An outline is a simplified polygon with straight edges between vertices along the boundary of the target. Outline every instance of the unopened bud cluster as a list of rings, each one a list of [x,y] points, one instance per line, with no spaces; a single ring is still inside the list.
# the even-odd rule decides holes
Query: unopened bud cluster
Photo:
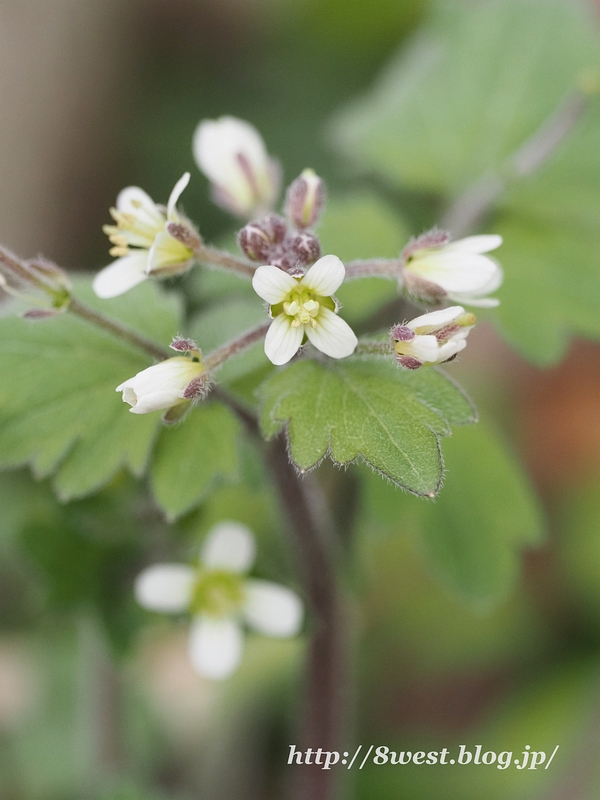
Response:
[[[249,224],[242,228],[238,235],[238,243],[243,252],[252,260],[259,263],[273,265],[287,272],[292,272],[297,269],[302,271],[319,259],[321,252],[319,240],[315,235],[308,231],[288,230],[288,225],[284,219],[274,214],[270,214],[261,220]]]
[[[22,261],[7,251],[0,249],[0,301],[6,300],[8,308],[19,313],[26,318],[34,320],[46,319],[65,312],[71,298],[71,284],[65,272],[53,263],[41,258],[28,261]]]

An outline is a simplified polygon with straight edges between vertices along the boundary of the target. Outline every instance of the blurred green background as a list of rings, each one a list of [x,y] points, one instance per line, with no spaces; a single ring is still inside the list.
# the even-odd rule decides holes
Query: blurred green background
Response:
[[[26,258],[41,252],[69,269],[95,270],[107,263],[107,242],[100,229],[120,188],[135,183],[163,202],[182,171],[193,172],[183,205],[209,242],[226,242],[234,230],[230,218],[209,203],[206,181],[193,165],[190,142],[198,120],[231,113],[255,123],[290,181],[308,165],[328,180],[330,204],[321,229],[324,247],[344,258],[393,257],[410,237],[438,221],[449,201],[514,150],[560,102],[586,65],[600,65],[596,22],[583,27],[574,2],[429,2],[425,0],[59,0],[0,0],[0,241]],[[600,791],[600,346],[563,333],[598,335],[600,202],[597,105],[568,144],[533,182],[509,187],[488,224],[507,238],[499,257],[508,272],[499,327],[485,320],[452,373],[475,399],[482,422],[442,443],[449,475],[436,505],[396,491],[358,465],[344,474],[324,464],[320,471],[339,522],[348,535],[343,571],[356,626],[356,709],[350,741],[412,751],[483,743],[484,750],[561,750],[549,771],[500,771],[492,767],[372,767],[348,776],[347,795],[360,799],[461,800],[534,798],[594,800]],[[95,496],[60,505],[46,481],[22,471],[0,474],[0,794],[7,800],[265,800],[281,797],[291,777],[284,765],[297,711],[302,642],[250,641],[242,670],[224,687],[196,677],[186,658],[184,625],[146,615],[134,603],[130,587],[141,566],[153,560],[191,557],[211,523],[228,516],[248,522],[261,542],[257,575],[295,584],[276,504],[252,448],[246,447],[240,482],[222,485],[200,507],[168,526],[145,485],[121,472]],[[460,70],[419,82],[427,52],[422,26],[453,43]],[[231,284],[196,274],[185,289],[190,307],[213,308],[216,320]],[[390,290],[375,280],[367,293],[344,287],[345,316],[359,327]],[[472,57],[454,12],[459,6],[472,38]],[[478,88],[500,76],[494,99]]]

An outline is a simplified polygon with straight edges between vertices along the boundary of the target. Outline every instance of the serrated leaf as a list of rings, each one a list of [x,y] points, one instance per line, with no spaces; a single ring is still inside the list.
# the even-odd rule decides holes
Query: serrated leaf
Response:
[[[90,493],[105,484],[120,467],[126,466],[137,476],[144,471],[160,418],[159,413],[142,416],[129,414],[115,388],[123,381],[152,364],[151,359],[131,346],[72,314],[68,314],[38,323],[8,318],[0,320],[0,467],[14,467],[29,464],[37,476],[54,475],[54,486],[62,499],[67,500]],[[149,282],[124,297],[104,302],[93,295],[87,279],[76,281],[75,293],[78,297],[107,315],[118,319],[165,347],[179,328],[178,304]]]
[[[543,529],[543,521],[539,503],[532,490],[521,467],[494,433],[480,424],[458,432],[445,444],[444,453],[447,470],[442,491],[433,503],[417,502],[373,481],[368,482],[367,500],[369,507],[378,519],[395,528],[409,530],[419,536],[424,554],[432,569],[455,591],[475,604],[490,603],[503,597],[514,583],[519,569],[518,554],[521,548],[539,543]]]
[[[163,430],[158,441],[151,470],[152,490],[159,504],[172,520],[190,510],[200,502],[217,482],[236,479],[238,469],[237,438],[240,428],[239,424],[228,409],[216,402],[195,408],[181,424]]]
[[[507,160],[552,115],[583,78],[600,70],[600,37],[588,5],[571,0],[482,0],[476,3],[441,4],[426,30],[393,62],[374,89],[363,101],[339,115],[331,129],[337,146],[363,170],[374,171],[393,186],[440,194],[448,204],[479,179],[503,171]],[[600,337],[600,227],[600,152],[597,146],[600,103],[595,98],[575,131],[571,133],[539,171],[515,184],[500,202],[501,213],[493,228],[505,237],[505,244],[497,253],[506,273],[498,314],[504,334],[524,356],[542,365],[557,361],[564,353],[570,333]]]
[[[439,489],[443,468],[439,438],[450,434],[450,424],[467,424],[474,420],[473,408],[458,388],[443,374],[430,369],[408,373],[385,361],[346,361],[325,365],[309,360],[296,362],[267,380],[260,388],[262,429],[267,437],[272,437],[286,424],[291,457],[300,469],[306,470],[316,465],[327,455],[336,463],[345,464],[361,458],[395,483],[416,494],[433,496]]]

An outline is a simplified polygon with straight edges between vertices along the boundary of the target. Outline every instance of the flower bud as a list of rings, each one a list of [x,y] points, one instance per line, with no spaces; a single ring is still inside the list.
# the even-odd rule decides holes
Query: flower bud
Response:
[[[144,370],[117,387],[116,391],[122,391],[123,401],[130,404],[132,413],[143,414],[159,410],[168,409],[203,398],[208,390],[208,378],[205,367],[201,360],[200,351],[196,350],[193,357],[179,356],[168,359]]]
[[[25,317],[38,320],[50,318],[65,311],[71,299],[71,284],[65,272],[53,263],[40,258],[29,261],[23,261],[0,247],[0,301],[6,302],[6,308]]]
[[[447,234],[441,231],[433,230],[410,242],[402,253],[404,284],[407,294],[415,299],[428,305],[439,305],[446,297],[458,303],[482,307],[493,307],[499,304],[499,300],[486,296],[500,288],[503,280],[503,273],[499,264],[491,257],[485,254],[501,245],[503,239],[497,235],[479,235],[452,242]]]
[[[269,157],[262,139],[257,130],[248,122],[229,116],[224,116],[217,120],[203,120],[196,129],[193,139],[193,153],[198,167],[212,183],[213,201],[236,216],[251,218],[271,208],[279,192],[280,184],[280,171],[276,162]]]
[[[289,251],[293,258],[295,256],[296,263],[302,266],[307,266],[312,264],[320,258],[321,254],[321,247],[318,238],[311,233],[303,231],[291,239],[289,246]]]
[[[287,228],[285,221],[275,214],[271,214],[256,222],[250,223],[240,230],[238,234],[238,243],[243,252],[252,260],[270,264],[270,259],[274,246],[283,242],[286,236]]]
[[[325,188],[323,180],[311,169],[305,169],[301,174],[288,188],[286,196],[285,212],[289,219],[300,229],[315,226],[322,212],[325,199]]]
[[[404,325],[394,326],[391,331],[391,337],[398,364],[404,368],[413,370],[425,365],[431,365],[443,363],[453,360],[466,346],[466,339],[476,320],[475,315],[468,313],[461,306],[456,306],[439,310],[418,317]]]

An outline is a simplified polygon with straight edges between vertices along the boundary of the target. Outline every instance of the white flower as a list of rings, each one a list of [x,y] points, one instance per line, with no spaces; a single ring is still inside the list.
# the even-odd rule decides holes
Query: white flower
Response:
[[[273,320],[265,339],[265,353],[274,365],[286,364],[295,354],[303,342],[305,335],[312,344],[325,354],[334,358],[343,358],[352,354],[357,344],[357,338],[348,324],[337,316],[335,300],[331,297],[342,283],[345,276],[345,269],[340,259],[333,255],[321,257],[302,277],[297,278],[274,266],[260,266],[253,275],[253,286],[258,295],[270,304]]]
[[[123,393],[123,401],[131,405],[130,412],[137,414],[144,414],[159,410],[171,408],[203,396],[206,392],[207,375],[199,351],[193,351],[191,357],[180,356],[167,359],[140,372],[116,388]]]
[[[500,301],[486,296],[495,291],[502,285],[503,273],[499,264],[492,258],[483,254],[499,247],[502,243],[502,237],[498,235],[477,235],[445,244],[417,249],[419,240],[407,248],[404,268],[407,272],[442,288],[448,297],[455,302],[482,307],[496,307]]]
[[[290,589],[267,581],[244,578],[253,563],[255,554],[254,536],[246,526],[235,522],[221,522],[210,531],[204,543],[198,568],[177,564],[158,564],[143,571],[136,580],[135,593],[139,603],[150,610],[174,613],[189,612],[193,616],[189,641],[189,655],[196,670],[206,677],[217,680],[229,677],[241,661],[243,645],[243,622],[266,636],[285,638],[297,635],[302,623],[303,608],[299,597]]]
[[[193,154],[199,168],[212,183],[213,201],[235,215],[245,218],[253,218],[271,209],[280,189],[280,171],[276,161],[270,158],[259,132],[249,123],[231,116],[224,116],[216,120],[202,120],[196,128],[193,139]]]
[[[452,359],[466,347],[466,339],[476,320],[475,315],[468,313],[460,306],[454,306],[422,315],[403,325],[393,327],[391,334],[398,363],[408,369],[416,369],[422,366],[428,366],[445,362]]]
[[[186,269],[193,254],[187,246],[169,234],[166,227],[169,222],[181,223],[182,219],[176,209],[176,203],[189,182],[191,174],[185,173],[172,190],[165,213],[140,187],[127,187],[119,193],[116,205],[110,212],[116,225],[105,225],[103,229],[113,245],[109,254],[120,257],[96,275],[93,285],[96,295],[102,298],[111,298],[122,294],[142,282],[152,274],[172,274]]]

